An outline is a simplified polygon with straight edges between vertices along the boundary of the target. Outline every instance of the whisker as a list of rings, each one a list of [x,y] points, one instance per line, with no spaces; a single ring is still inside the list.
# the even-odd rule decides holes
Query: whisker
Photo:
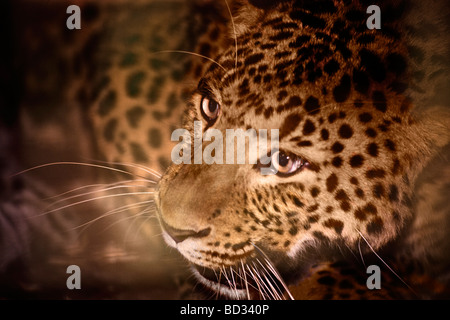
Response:
[[[252,278],[257,286],[257,290],[260,294],[261,298],[264,300],[266,300],[265,294],[259,283],[260,282],[259,280],[252,270],[252,268],[248,265],[250,264],[246,264],[247,269],[252,277]]]
[[[356,260],[357,261],[359,261],[359,259],[357,255],[356,255],[354,251],[348,244],[344,243],[345,246],[348,250],[353,256]],[[341,250],[342,249],[338,246],[340,250],[343,255],[345,258],[345,255],[343,251],[344,250]],[[364,261],[363,262],[364,264]]]
[[[219,277],[217,274],[215,270],[213,268],[213,271],[216,277],[217,281],[217,283],[221,283],[220,280],[221,282],[221,277],[222,273],[220,269],[219,272],[220,270]],[[215,290],[215,299],[218,300],[219,296],[219,290]]]
[[[237,287],[237,281],[238,279],[242,288],[243,286],[243,281],[242,277],[240,273],[241,273],[240,266],[236,266],[237,268],[237,270],[233,269],[234,268],[230,266],[229,268],[230,270],[231,276],[236,287]],[[235,279],[233,274],[237,275],[236,276],[236,279]]]
[[[80,236],[83,233],[95,222],[108,216],[115,214],[114,212],[113,214],[103,215],[80,225],[76,227],[72,228],[72,230],[75,230],[82,227],[82,228],[78,235]],[[130,216],[123,218],[115,221],[115,222],[111,224],[107,227],[102,230],[101,232],[104,232],[114,225],[125,220],[127,220],[135,217],[133,216]]]
[[[275,300],[276,298],[272,291],[266,282],[263,278],[262,274],[259,269],[255,264],[256,263],[252,262],[253,266],[252,268],[253,268],[255,274],[258,278],[261,284],[262,284],[261,288],[263,288],[263,290],[266,296],[267,297],[271,300]]]
[[[131,219],[133,219],[133,220],[130,225],[131,225],[145,214],[146,209],[141,212],[135,215],[127,216],[120,219],[118,219],[103,229],[102,232],[104,232],[111,228],[115,225]],[[156,217],[154,216],[150,216],[146,217],[145,222],[151,219],[156,219]],[[153,234],[152,237],[156,237],[162,235],[162,231],[161,233]],[[124,239],[124,243],[126,243],[127,236],[128,230],[125,234]],[[138,234],[136,231],[136,236],[137,238]]]
[[[138,185],[131,185],[125,186],[115,185],[117,186],[113,186],[101,189],[83,193],[71,196],[55,201],[49,205],[46,209],[55,205],[62,202],[65,202],[72,199],[79,198],[85,196],[91,195],[97,193],[104,192],[116,189],[127,188],[137,188],[141,187],[144,188],[148,188],[148,186]]]
[[[244,282],[245,284],[242,274],[242,270],[240,265],[238,265],[236,266],[237,270],[232,269],[232,272],[234,272],[239,280],[240,286],[242,289],[244,286]],[[242,262],[242,259],[241,260]]]
[[[155,170],[139,164],[128,163],[116,162],[108,162],[97,160],[92,160],[95,162],[109,164],[114,165],[118,165],[135,168],[142,170],[147,173],[154,176],[159,180],[162,176],[162,174],[161,174]],[[157,182],[151,181],[155,183]]]
[[[262,274],[264,277],[266,281],[266,282],[269,286],[273,296],[274,296],[275,300],[284,300],[283,297],[283,291],[280,291],[278,286],[276,285],[276,281],[274,281],[274,280],[267,271],[266,269]]]
[[[230,288],[230,289],[234,291],[236,296],[237,296],[237,292],[236,288],[233,284],[228,277],[225,267],[226,266],[222,266],[221,268],[225,277],[226,281],[227,281]]]
[[[365,269],[367,269],[367,267],[362,253],[361,246],[361,238],[359,238],[358,241],[358,246],[360,257]]]
[[[240,278],[242,287],[246,286],[247,290],[248,290],[249,287],[251,287],[256,290],[258,289],[253,285],[247,281],[245,267],[243,262],[240,258],[242,269],[239,265],[238,267],[238,271],[237,273],[234,269],[233,272]],[[248,298],[250,301],[250,298],[248,294]],[[248,293],[249,295],[249,292]]]
[[[154,213],[156,212],[156,208],[154,207],[150,207],[139,213],[142,216],[147,214],[151,214],[145,218],[145,219],[141,224],[137,230],[137,233],[139,233],[142,227],[151,219],[157,219],[156,215]],[[159,226],[159,223],[158,224]]]
[[[276,277],[280,282],[286,292],[291,300],[295,300],[291,293],[290,292],[286,284],[277,270],[266,254],[257,246],[252,242],[250,242],[254,247],[256,251],[257,252],[262,256],[267,264],[268,267],[271,271]]]
[[[265,281],[263,281],[267,288],[270,294],[274,300],[283,300],[282,291],[281,292],[281,296],[279,292],[276,288],[275,289],[276,283],[270,275],[270,272],[266,271],[268,270],[264,268],[262,269],[258,268],[260,270],[261,270],[260,275],[262,277],[264,277]],[[267,277],[269,275],[270,279]],[[257,267],[255,264],[256,269]],[[261,262],[260,263],[262,266]]]
[[[253,270],[255,275],[257,276],[258,280],[261,284],[261,287],[266,295],[272,300],[273,296],[270,296],[270,291],[265,282],[262,278],[258,269],[255,265],[253,261],[252,264],[253,264],[252,268]]]
[[[128,236],[131,231],[134,224],[137,221],[141,218],[147,213],[148,213],[151,208],[148,207],[134,215],[132,215],[133,219],[133,221],[129,224],[127,229],[125,233],[124,239],[124,243],[128,242],[127,241]],[[138,235],[138,232],[135,232],[135,237],[139,236]],[[143,226],[141,225],[139,228],[140,228]]]
[[[355,230],[360,234],[361,237],[366,243],[370,249],[381,262],[398,278],[413,294],[419,297],[419,295],[415,292],[413,288],[406,283],[388,264],[381,258],[373,248],[368,241],[359,230]]]
[[[203,58],[208,60],[214,63],[224,70],[224,72],[227,72],[227,70],[219,63],[213,59],[203,55],[197,53],[181,50],[164,50],[160,51],[153,52],[154,54],[161,53],[179,53],[188,54]]]
[[[275,280],[272,276],[272,272],[266,269],[266,268],[262,262],[257,258],[256,259],[257,261],[261,266],[265,272],[265,276],[268,281],[276,294],[277,292],[277,296],[281,301],[283,298],[283,291],[278,285],[276,279]],[[267,279],[267,275],[269,278],[271,279]],[[272,286],[272,282],[273,284],[275,287]]]
[[[223,273],[224,275],[224,276],[230,287],[231,287],[231,284],[226,274],[226,272],[224,268],[226,267],[222,266],[221,266],[220,270],[222,275]]]
[[[149,201],[144,201],[137,203],[122,206],[118,208],[113,209],[103,214],[102,215],[82,224],[71,229],[71,230],[75,230],[87,225],[91,224],[97,221],[105,218],[109,216],[117,214],[121,212],[127,211],[133,208],[137,208],[145,206],[148,206],[149,203],[153,203],[155,201],[153,200],[147,200]]]
[[[130,172],[123,170],[102,165],[93,164],[89,163],[77,162],[68,161],[64,161],[62,162],[53,162],[40,165],[29,168],[16,173],[11,175],[10,177],[12,177],[23,174],[28,172],[47,167],[51,166],[62,165],[70,165],[85,166],[104,169],[121,173],[133,176],[138,176]]]
[[[230,276],[232,280],[233,284],[233,289],[235,292],[236,297],[238,297],[239,296],[237,288],[237,285],[235,279],[233,275],[233,270],[231,266],[229,267],[230,271]]]
[[[231,10],[230,8],[227,0],[224,0],[226,4],[232,25],[233,29],[235,45],[235,68],[237,71],[238,57],[238,51],[237,34],[234,19],[232,15]]]
[[[271,270],[273,275],[278,279],[281,284],[291,300],[295,300],[281,276],[273,265],[271,261],[266,258],[265,259],[265,260],[269,269]]]
[[[241,259],[240,261],[241,263],[243,274],[245,286],[246,287],[247,299],[250,300],[250,295],[249,291],[247,278],[244,264],[243,260]]]
[[[117,197],[123,196],[138,195],[151,195],[155,193],[153,192],[132,192],[128,193],[124,193],[109,195],[101,196],[76,202],[71,204],[53,209],[34,216],[35,217],[39,217],[45,215],[61,210],[71,207],[79,205],[85,203],[103,199]]]
[[[48,197],[42,200],[49,200],[61,197],[71,193],[74,193],[80,190],[91,188],[103,187],[111,184],[103,184],[97,183],[99,184],[93,184],[81,186],[67,191],[63,192],[59,194]]]

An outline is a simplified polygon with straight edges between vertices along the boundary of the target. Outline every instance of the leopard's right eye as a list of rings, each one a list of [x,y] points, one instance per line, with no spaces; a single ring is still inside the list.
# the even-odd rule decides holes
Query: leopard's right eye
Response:
[[[293,174],[304,167],[304,166],[309,164],[299,157],[280,151],[276,151],[272,156],[272,165],[279,176],[287,176]]]
[[[218,117],[220,112],[220,104],[213,99],[203,96],[200,105],[201,112],[206,121],[213,124]]]

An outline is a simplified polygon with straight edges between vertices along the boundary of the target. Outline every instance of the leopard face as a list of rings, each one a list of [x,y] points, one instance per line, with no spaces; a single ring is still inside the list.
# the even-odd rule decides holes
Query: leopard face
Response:
[[[439,140],[438,135],[426,128],[426,120],[415,117],[411,110],[411,102],[407,95],[409,73],[406,48],[391,30],[401,28],[392,21],[382,30],[368,30],[365,26],[365,6],[355,3],[348,7],[342,3],[324,1],[320,6],[298,6],[289,2],[263,8],[249,5],[241,9],[235,25],[236,46],[232,44],[211,65],[200,81],[186,112],[184,127],[194,136],[194,121],[202,121],[203,133],[208,128],[219,129],[225,137],[225,129],[279,129],[278,172],[274,175],[262,175],[257,164],[172,164],[159,183],[156,201],[166,242],[177,249],[193,266],[199,279],[215,290],[234,296],[244,295],[243,290],[231,291],[225,281],[212,277],[226,268],[235,270],[244,269],[264,252],[277,265],[300,260],[305,249],[325,246],[344,245],[356,252],[362,237],[375,249],[380,248],[396,238],[411,218],[411,197],[416,176],[433,151],[431,145]]]

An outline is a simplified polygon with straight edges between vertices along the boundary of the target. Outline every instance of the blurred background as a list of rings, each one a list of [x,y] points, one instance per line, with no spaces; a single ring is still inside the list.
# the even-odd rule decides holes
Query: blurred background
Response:
[[[132,65],[141,52],[149,53],[164,50],[183,50],[194,51],[201,22],[194,12],[201,13],[201,7],[210,8],[211,1],[159,1],[3,0],[0,4],[0,28],[2,43],[0,53],[0,299],[20,298],[43,299],[179,299],[192,292],[188,267],[181,257],[164,244],[152,204],[141,203],[139,207],[126,210],[134,203],[152,200],[152,195],[118,197],[119,190],[96,192],[131,178],[125,174],[110,174],[108,170],[81,165],[65,164],[60,162],[100,163],[109,158],[99,151],[92,122],[92,104],[98,101],[108,87],[120,83],[123,72],[111,77],[106,72],[120,61],[123,66]],[[143,62],[147,76],[145,86],[151,88],[145,94],[125,103],[139,104],[153,113],[152,122],[158,121],[171,128],[178,125],[183,103],[179,103],[180,108],[168,107],[163,98],[156,101],[155,96],[166,94],[150,84],[168,75],[188,87],[193,84],[184,77],[190,67],[190,56],[163,54],[149,64],[147,56]],[[67,6],[77,4],[81,10],[81,30],[66,29]],[[66,284],[68,265],[78,265],[81,270],[81,290],[68,290]],[[140,174],[153,181],[139,183],[139,191],[153,191],[155,177],[141,170]],[[160,158],[152,162],[150,167],[162,173],[169,163]],[[190,89],[184,89],[178,93],[185,99]],[[166,142],[169,132],[161,134]],[[36,169],[16,174],[31,167]],[[37,168],[55,162],[61,163]]]

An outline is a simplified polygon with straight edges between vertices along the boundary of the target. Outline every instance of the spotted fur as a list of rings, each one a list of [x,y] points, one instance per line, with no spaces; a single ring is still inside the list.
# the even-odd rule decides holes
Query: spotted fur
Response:
[[[240,263],[250,263],[258,254],[259,248],[270,253],[276,264],[291,273],[297,268],[306,268],[311,263],[302,261],[304,252],[314,250],[326,252],[324,247],[340,248],[364,255],[398,244],[408,226],[426,212],[414,212],[414,186],[418,175],[441,147],[448,143],[448,130],[445,109],[428,108],[420,112],[412,107],[419,90],[411,79],[415,70],[409,63],[411,49],[403,35],[408,32],[404,18],[408,3],[382,3],[382,12],[386,13],[381,30],[368,30],[365,25],[365,3],[322,1],[317,3],[284,1],[280,3],[252,1],[238,9],[231,34],[236,37],[236,48],[232,45],[217,57],[203,76],[188,108],[184,123],[186,128],[193,131],[193,121],[203,121],[205,129],[209,125],[200,112],[202,98],[214,99],[221,107],[220,115],[212,126],[225,134],[225,129],[280,129],[280,149],[307,162],[308,166],[287,177],[261,175],[254,165],[186,164],[172,165],[161,180],[157,197],[160,218],[168,244],[173,246],[198,269],[198,277],[209,286],[226,294],[226,286],[216,287],[202,278],[202,273],[208,278],[205,268],[220,273],[223,266],[240,269]],[[315,263],[338,258],[331,253],[322,255]],[[295,264],[295,269],[287,268],[282,264]]]

